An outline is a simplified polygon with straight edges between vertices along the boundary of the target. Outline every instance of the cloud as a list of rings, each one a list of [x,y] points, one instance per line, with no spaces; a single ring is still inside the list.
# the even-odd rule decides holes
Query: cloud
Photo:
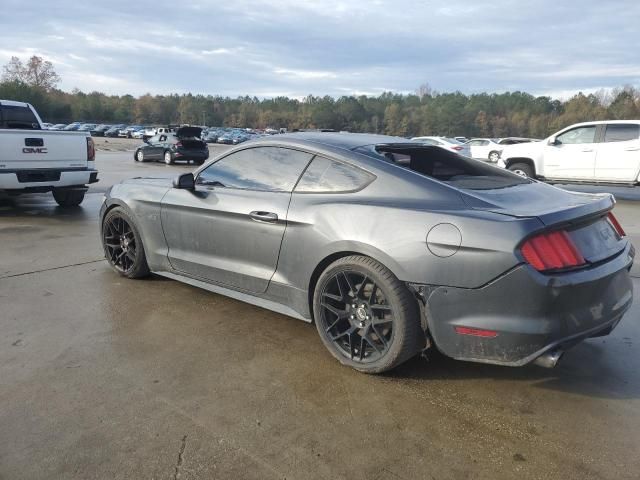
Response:
[[[62,77],[62,89],[102,90],[110,94],[188,92],[234,96],[284,93],[301,98],[307,95],[377,94],[384,89],[408,93],[427,81],[435,90],[471,92],[517,90],[533,92],[573,92],[640,83],[640,58],[637,54],[637,20],[640,16],[640,2],[582,0],[521,2],[516,0],[450,0],[445,3],[434,0],[317,1],[281,0],[238,0],[231,2],[196,0],[179,4],[162,0],[140,0],[134,5],[120,0],[104,3],[58,0],[54,9],[48,1],[3,0],[3,11],[11,13],[0,17],[0,63],[6,63],[11,56],[41,55],[52,61]]]

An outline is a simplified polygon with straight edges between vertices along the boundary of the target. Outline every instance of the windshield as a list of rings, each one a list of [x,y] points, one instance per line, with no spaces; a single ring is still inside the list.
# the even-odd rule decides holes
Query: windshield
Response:
[[[355,151],[398,166],[462,189],[483,190],[502,188],[531,183],[531,180],[512,173],[506,170],[488,165],[483,162],[465,157],[444,149],[427,145],[405,144],[384,144],[359,147]]]

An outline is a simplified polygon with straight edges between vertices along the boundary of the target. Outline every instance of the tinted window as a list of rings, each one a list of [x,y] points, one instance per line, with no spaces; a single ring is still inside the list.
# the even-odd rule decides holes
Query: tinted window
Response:
[[[307,169],[296,187],[296,192],[346,192],[361,189],[373,180],[374,176],[360,169],[338,162],[321,157],[315,157]]]
[[[229,155],[216,162],[201,172],[197,180],[197,184],[206,184],[237,188],[267,191],[291,191],[299,177],[311,158],[311,154],[294,150],[276,147],[258,147],[243,150]]]
[[[38,121],[32,111],[27,106],[18,106],[4,105],[0,107],[0,128],[15,129],[40,129]]]
[[[616,142],[636,140],[640,137],[640,125],[634,124],[608,124],[606,127],[604,142]]]
[[[594,143],[595,134],[596,128],[595,126],[588,126],[584,127],[579,127],[568,131],[558,136],[557,139],[559,141],[563,144],[575,144]]]

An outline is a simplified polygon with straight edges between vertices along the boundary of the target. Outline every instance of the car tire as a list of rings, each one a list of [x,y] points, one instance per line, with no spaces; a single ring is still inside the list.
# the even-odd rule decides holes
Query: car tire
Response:
[[[101,231],[102,244],[105,256],[111,268],[124,277],[134,279],[148,276],[150,272],[146,259],[145,251],[140,234],[131,216],[120,206],[108,211],[102,220]]]
[[[65,208],[76,207],[80,205],[84,199],[85,195],[85,190],[58,189],[54,189],[52,193],[55,201],[57,202],[59,206]]]
[[[165,164],[170,165],[172,165],[174,162],[173,156],[169,150],[167,150],[166,152],[165,150],[163,157]]]
[[[488,156],[488,158],[489,162],[493,163],[497,163],[500,158],[500,153],[497,151],[491,151]]]
[[[134,157],[137,162],[145,162],[143,149],[142,151],[141,149],[137,150]]]
[[[203,160],[197,160],[195,161],[196,165],[200,166],[204,164],[206,162]]]
[[[361,372],[370,374],[381,373],[394,368],[417,354],[425,345],[425,335],[421,326],[419,306],[407,287],[388,269],[376,261],[366,256],[353,255],[339,259],[327,267],[317,281],[313,298],[313,310],[315,323],[322,342],[338,361]]]
[[[507,169],[521,176],[530,178],[534,178],[535,174],[532,166],[526,163],[519,162],[509,165]]]

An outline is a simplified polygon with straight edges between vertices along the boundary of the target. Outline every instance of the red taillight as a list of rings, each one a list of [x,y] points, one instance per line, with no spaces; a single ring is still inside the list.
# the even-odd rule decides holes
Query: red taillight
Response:
[[[607,215],[608,220],[611,224],[619,236],[622,237],[626,236],[626,234],[624,230],[612,212],[609,212]]]
[[[181,142],[177,142],[175,145],[176,148],[179,148],[183,146]]]
[[[479,329],[475,328],[460,326],[455,326],[454,329],[457,334],[474,336],[486,338],[494,338],[498,336],[498,332],[490,330]]]
[[[521,248],[521,252],[525,260],[538,271],[567,268],[580,266],[586,264],[585,260],[566,231],[554,231],[556,232],[544,233],[527,240]]]
[[[87,137],[87,161],[95,161],[95,146],[93,141],[91,137]]]
[[[464,150],[463,149],[463,147],[461,146],[453,146],[452,149],[458,151]]]

